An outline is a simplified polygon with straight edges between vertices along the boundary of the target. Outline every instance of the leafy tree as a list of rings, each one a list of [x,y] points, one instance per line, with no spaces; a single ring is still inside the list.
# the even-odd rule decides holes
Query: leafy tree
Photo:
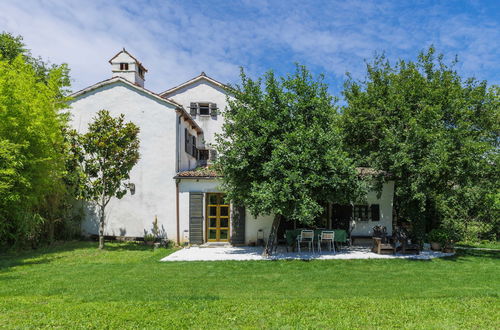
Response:
[[[83,199],[94,202],[99,208],[99,248],[104,249],[105,209],[111,199],[115,197],[120,199],[127,193],[129,173],[139,159],[139,127],[130,122],[125,123],[123,114],[115,118],[111,116],[107,110],[100,110],[93,122],[89,124],[87,133],[79,135],[75,130],[71,130],[72,160],[72,170],[79,173],[78,180],[73,181],[79,184],[78,194]]]
[[[232,97],[228,98],[228,109],[224,112],[225,120],[222,134],[217,136],[217,146],[220,156],[217,163],[223,175],[223,186],[230,199],[237,204],[245,205],[255,217],[262,214],[273,214],[275,217],[266,252],[271,253],[269,244],[273,245],[273,234],[283,219],[309,225],[322,212],[324,203],[336,201],[351,201],[361,196],[363,190],[361,182],[358,178],[354,164],[343,149],[338,123],[337,109],[321,78],[315,80],[305,67],[297,66],[296,72],[283,78],[276,78],[273,72],[268,72],[262,79],[252,80],[241,71],[241,84],[230,91]]]
[[[51,221],[52,215],[45,212],[46,201],[47,197],[64,189],[62,178],[64,174],[64,144],[62,131],[66,124],[66,118],[64,114],[66,89],[69,80],[66,66],[52,67],[42,79],[25,57],[19,54],[15,57],[7,60],[0,54],[0,203],[0,245],[20,245],[29,241],[34,245],[45,233],[44,224]],[[14,47],[0,47],[0,51],[15,54]],[[3,46],[8,38],[3,33],[0,37]],[[19,39],[12,43],[18,48]]]
[[[494,210],[478,213],[481,208],[488,210],[493,203],[484,204],[486,199],[477,198],[486,192],[498,194],[499,107],[497,87],[488,88],[487,83],[471,79],[462,79],[454,68],[456,61],[449,65],[444,62],[442,55],[436,56],[432,47],[425,52],[421,52],[416,61],[399,61],[393,66],[383,56],[379,56],[371,63],[367,64],[367,76],[362,82],[350,78],[345,82],[344,94],[347,104],[343,109],[342,123],[344,139],[351,156],[360,164],[391,172],[395,180],[395,205],[399,218],[411,221],[419,235],[443,223],[472,220],[495,221]],[[468,201],[459,212],[450,212],[456,207],[467,194]]]

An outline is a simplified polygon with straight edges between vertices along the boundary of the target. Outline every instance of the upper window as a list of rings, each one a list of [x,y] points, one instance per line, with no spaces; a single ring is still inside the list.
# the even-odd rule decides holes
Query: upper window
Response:
[[[187,129],[185,129],[185,152],[192,156],[196,158],[197,154],[196,143],[196,137],[190,134],[189,133]]]
[[[214,119],[217,119],[218,110],[217,105],[216,103],[204,102],[194,102],[190,103],[190,113],[193,118],[194,118],[198,115],[203,116],[210,116]]]
[[[120,70],[128,70],[129,68],[129,64],[127,63],[120,63]]]
[[[202,115],[210,115],[210,107],[209,103],[199,103],[199,114]]]

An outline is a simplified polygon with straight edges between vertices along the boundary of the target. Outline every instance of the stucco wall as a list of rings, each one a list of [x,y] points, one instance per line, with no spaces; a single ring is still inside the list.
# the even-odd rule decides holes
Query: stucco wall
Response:
[[[168,97],[181,104],[189,111],[190,103],[193,102],[212,102],[217,104],[220,112],[223,112],[227,105],[226,99],[226,95],[223,89],[205,80],[201,80],[196,82],[178,90],[171,94],[165,95]],[[220,113],[215,120],[210,116],[203,116],[197,115],[195,120],[202,129],[204,133],[204,139],[207,144],[215,143],[215,133],[219,133],[222,131],[223,115]]]
[[[368,193],[367,198],[367,202],[369,205],[374,204],[380,204],[380,221],[356,221],[354,231],[353,229],[352,235],[357,236],[371,236],[372,232],[372,228],[377,225],[382,225],[386,227],[388,235],[392,235],[392,212],[393,204],[394,184],[393,180],[389,182],[384,184],[380,198],[377,198],[377,192],[372,191]]]
[[[121,82],[117,82],[100,88],[77,97],[71,102],[72,124],[78,131],[85,132],[89,123],[100,109],[108,109],[113,117],[123,113],[126,121],[131,121],[140,127],[140,159],[137,165],[131,170],[131,182],[135,183],[135,195],[128,194],[120,200],[113,199],[108,206],[106,213],[107,218],[105,231],[106,235],[129,236],[144,236],[144,230],[151,230],[156,215],[160,228],[165,231],[168,238],[175,239],[176,229],[175,214],[175,183],[173,178],[176,174],[176,129],[177,115],[173,106],[163,102]],[[82,228],[85,234],[97,234],[97,223],[91,207]]]

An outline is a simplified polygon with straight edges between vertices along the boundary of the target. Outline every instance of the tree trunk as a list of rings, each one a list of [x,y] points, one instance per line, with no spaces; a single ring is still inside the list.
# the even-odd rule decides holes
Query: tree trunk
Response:
[[[277,232],[282,219],[282,215],[276,215],[273,222],[272,226],[266,246],[263,253],[263,256],[271,256],[275,247],[277,239]]]
[[[101,207],[100,213],[99,232],[99,249],[104,249],[104,231],[105,215],[104,210],[105,212],[105,207],[103,204]]]

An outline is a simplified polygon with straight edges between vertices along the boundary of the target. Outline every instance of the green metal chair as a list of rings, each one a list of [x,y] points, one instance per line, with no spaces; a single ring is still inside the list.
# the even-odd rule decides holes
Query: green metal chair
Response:
[[[334,231],[323,231],[319,234],[318,241],[318,251],[321,252],[321,243],[322,243],[326,242],[328,246],[330,252],[332,249],[335,254],[335,247],[334,243],[335,233]]]
[[[307,243],[310,251],[312,250],[313,254],[314,252],[314,231],[312,230],[301,230],[300,235],[297,236],[297,246],[299,254],[301,251],[300,249],[301,243]]]

